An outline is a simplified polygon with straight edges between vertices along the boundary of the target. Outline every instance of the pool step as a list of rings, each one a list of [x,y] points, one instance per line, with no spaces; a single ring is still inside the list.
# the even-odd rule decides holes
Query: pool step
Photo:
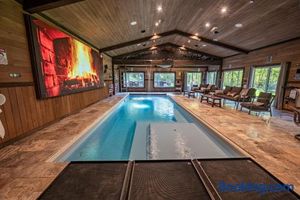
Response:
[[[215,141],[210,138],[200,129],[196,125],[192,123],[150,123],[149,146],[149,159],[176,159],[199,158],[227,158],[228,156]]]

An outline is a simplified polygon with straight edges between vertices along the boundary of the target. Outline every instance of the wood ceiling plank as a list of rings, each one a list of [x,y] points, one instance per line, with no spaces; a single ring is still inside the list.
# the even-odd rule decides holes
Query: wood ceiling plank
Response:
[[[233,46],[237,46],[243,49],[251,50],[275,43],[280,42],[294,38],[300,35],[300,22],[299,1],[295,0],[260,0],[250,4],[248,0],[233,1],[215,0],[191,0],[187,1],[181,0],[166,0],[160,1],[163,9],[161,13],[156,12],[157,1],[139,0],[128,0],[124,1],[114,0],[87,0],[85,1],[57,8],[43,12],[55,20],[100,48],[111,46],[127,41],[131,41],[151,35],[155,32],[159,33],[177,29],[192,34],[199,33],[200,36],[211,40],[216,39],[220,42]],[[228,56],[233,54],[230,50],[223,48],[219,48],[215,45],[211,44],[221,56]],[[219,34],[213,34],[210,30],[213,26],[217,26],[220,32]],[[220,13],[222,6],[227,6],[228,11],[225,15]],[[233,25],[237,23],[243,23],[243,28],[237,28]],[[157,27],[153,24],[160,19],[162,20],[161,24]],[[130,22],[134,20],[138,22],[136,26],[131,26]],[[211,26],[209,29],[205,27],[205,22],[210,22]],[[143,28],[146,32],[144,34],[140,32]],[[127,52],[131,51],[129,47]]]
[[[24,10],[30,13],[36,13],[51,9],[52,9],[70,4],[71,4],[84,0],[24,0],[23,2],[22,0]]]

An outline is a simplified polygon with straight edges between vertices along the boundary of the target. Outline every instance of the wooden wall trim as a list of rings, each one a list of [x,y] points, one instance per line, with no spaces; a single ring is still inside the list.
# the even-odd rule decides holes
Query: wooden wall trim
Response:
[[[0,83],[0,88],[15,87],[19,87],[30,86],[34,86],[34,83],[32,82],[11,82],[11,83],[9,82],[7,83]]]

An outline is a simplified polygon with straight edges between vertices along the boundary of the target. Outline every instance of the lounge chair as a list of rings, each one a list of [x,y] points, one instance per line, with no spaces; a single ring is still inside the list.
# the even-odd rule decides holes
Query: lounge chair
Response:
[[[261,92],[257,98],[257,100],[256,101],[248,102],[243,102],[239,105],[241,105],[241,109],[240,110],[244,109],[242,108],[246,108],[249,110],[248,114],[251,114],[251,111],[260,112],[270,112],[270,116],[272,116],[272,111],[271,107],[274,100],[275,96],[272,95],[272,93],[269,93]]]
[[[206,94],[210,94],[208,93],[213,92],[217,89],[215,85],[209,84],[201,84],[199,89],[197,90],[195,90],[195,92],[201,94],[199,93]]]

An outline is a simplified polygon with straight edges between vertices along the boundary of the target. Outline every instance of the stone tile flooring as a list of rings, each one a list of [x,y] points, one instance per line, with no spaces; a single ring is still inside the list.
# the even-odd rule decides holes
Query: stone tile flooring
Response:
[[[72,140],[79,136],[84,129],[95,121],[102,115],[111,108],[123,98],[123,96],[113,96],[90,106],[78,113],[65,118],[60,121],[29,136],[13,144],[0,149],[0,199],[19,199],[36,199],[65,167],[67,163],[59,163],[47,162],[48,159],[66,145]]]
[[[78,113],[65,118],[60,121],[0,150],[0,199],[36,199],[47,187],[61,171],[66,165],[66,163],[55,163],[46,161],[73,140],[77,138],[83,130],[94,122],[124,97],[122,96],[113,96],[97,103],[85,109]],[[214,128],[229,140],[252,156],[255,160],[284,182],[294,184],[298,193],[300,193],[300,141],[296,141],[292,135],[300,130],[292,122],[283,120],[279,118],[274,118],[250,116],[245,113],[228,108],[213,108],[205,103],[201,103],[196,99],[191,99],[181,96],[174,96],[173,99],[194,114],[201,120]]]
[[[179,104],[194,114],[199,119],[219,132],[220,135],[224,136],[230,141],[245,151],[255,160],[282,181],[286,183],[294,184],[295,186],[296,192],[300,193],[300,141],[295,139],[294,135],[300,132],[300,128],[298,127],[292,122],[288,120],[284,120],[279,117],[270,117],[263,115],[259,117],[247,114],[246,112],[237,111],[231,107],[222,107],[224,108],[213,107],[205,103],[200,103],[198,99],[184,97],[182,96],[173,96],[172,98]]]

